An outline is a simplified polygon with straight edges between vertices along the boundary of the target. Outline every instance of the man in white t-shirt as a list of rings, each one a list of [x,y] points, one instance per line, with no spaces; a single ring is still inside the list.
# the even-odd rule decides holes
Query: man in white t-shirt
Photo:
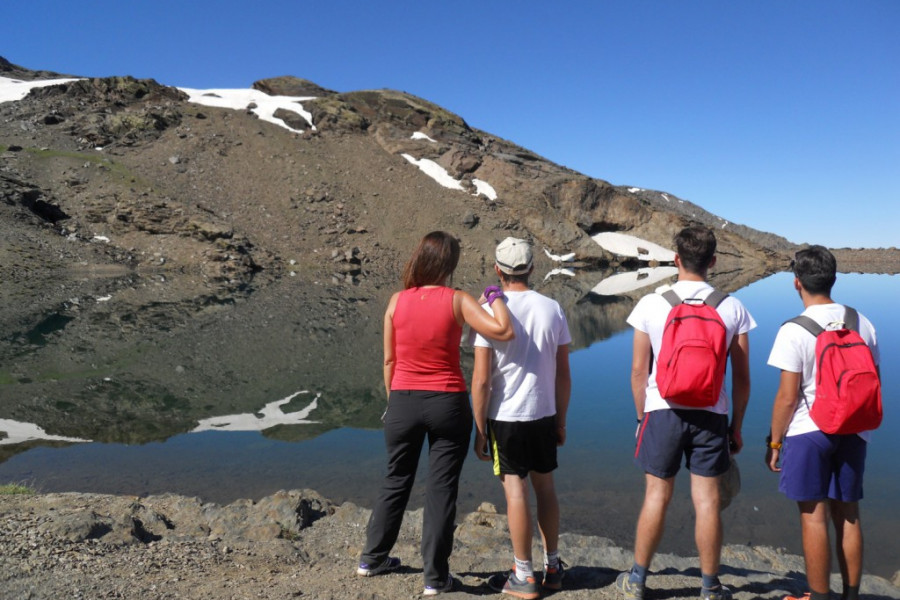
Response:
[[[863,544],[858,502],[861,498],[868,432],[847,435],[825,434],[811,419],[809,409],[816,401],[816,337],[796,322],[786,322],[779,330],[767,363],[781,370],[780,383],[773,406],[770,435],[767,441],[766,462],[771,471],[781,472],[779,490],[798,503],[810,600],[824,600],[829,597],[830,553],[828,534],[829,511],[836,530],[835,546],[843,582],[842,600],[857,600],[862,573]],[[836,261],[832,253],[822,246],[812,246],[796,253],[793,263],[794,287],[799,294],[805,309],[802,313],[824,329],[845,322],[845,307],[831,300],[831,291],[836,279]],[[858,313],[858,332],[869,348],[876,367],[880,361],[875,331],[868,318]]]
[[[538,522],[545,555],[542,587],[554,590],[561,589],[564,567],[558,556],[559,509],[552,472],[557,468],[557,447],[564,444],[567,411],[571,387],[567,346],[572,341],[565,316],[558,302],[529,289],[528,279],[533,267],[532,247],[525,240],[508,237],[497,246],[495,270],[503,289],[486,290],[486,294],[501,294],[507,303],[515,333],[515,338],[507,342],[492,341],[480,336],[475,337],[475,361],[472,382],[473,411],[477,430],[474,451],[480,459],[493,462],[494,473],[501,478],[507,502],[507,513],[515,563],[514,570],[491,577],[488,584],[494,590],[528,600],[540,596],[532,565],[532,532],[528,483],[530,479],[536,498]]]
[[[746,309],[736,298],[728,296],[715,307],[725,327],[725,346],[728,350],[732,373],[732,406],[730,427],[728,421],[728,399],[723,382],[713,405],[700,408],[680,405],[661,397],[656,380],[657,365],[663,334],[672,304],[658,292],[642,297],[626,320],[634,329],[631,383],[638,423],[635,463],[645,471],[645,496],[636,528],[634,562],[631,570],[620,574],[615,584],[627,599],[642,599],[649,567],[663,534],[666,511],[673,494],[675,478],[683,457],[691,475],[691,488],[695,514],[695,535],[701,567],[701,599],[710,600],[731,599],[731,591],[721,584],[718,577],[722,540],[719,478],[730,466],[730,453],[738,453],[742,447],[741,429],[750,391],[748,332],[757,325]],[[715,263],[716,238],[707,227],[695,226],[683,229],[674,238],[678,279],[670,288],[682,300],[702,301],[715,290],[706,282],[707,272]]]

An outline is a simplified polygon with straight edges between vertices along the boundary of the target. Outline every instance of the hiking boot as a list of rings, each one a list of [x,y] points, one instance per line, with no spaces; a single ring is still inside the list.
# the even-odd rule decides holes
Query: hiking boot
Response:
[[[521,581],[515,574],[515,570],[512,570],[505,574],[496,574],[488,580],[488,586],[495,591],[527,600],[536,600],[540,595],[536,581],[534,577],[528,577]]]
[[[375,565],[371,565],[366,563],[360,562],[356,573],[361,576],[372,576],[395,570],[401,566],[401,560],[397,557],[387,557],[382,563]]]
[[[422,594],[426,596],[431,596],[440,594],[452,591],[454,584],[454,578],[449,574],[447,580],[444,584],[436,586],[432,586],[426,585]]]
[[[732,594],[731,590],[723,585],[719,585],[718,587],[709,589],[701,588],[701,592],[700,596],[701,600],[732,600]]]
[[[556,568],[545,567],[543,575],[542,587],[552,590],[558,590],[562,589],[562,581],[565,575],[565,569],[569,566],[560,559]]]
[[[617,589],[623,593],[625,600],[643,600],[644,597],[645,585],[640,583],[634,583],[629,580],[630,575],[630,571],[625,571],[627,572],[620,573],[615,584]]]

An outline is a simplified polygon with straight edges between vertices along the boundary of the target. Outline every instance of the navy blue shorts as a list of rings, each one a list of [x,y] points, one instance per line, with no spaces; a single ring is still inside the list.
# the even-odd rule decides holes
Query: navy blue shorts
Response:
[[[674,477],[680,468],[683,456],[686,468],[693,474],[709,477],[719,476],[726,472],[730,463],[730,455],[728,447],[728,416],[703,410],[664,409],[646,412],[638,432],[635,454],[635,463],[647,473],[665,479]]]
[[[857,435],[832,435],[817,431],[786,437],[781,457],[782,468],[778,490],[794,501],[820,501],[827,498],[843,502],[857,502],[863,498],[863,479],[867,447],[867,443]]]
[[[540,473],[549,473],[557,468],[557,444],[556,419],[555,415],[532,421],[512,422],[489,420],[489,441],[495,475],[512,474],[525,478],[531,470]]]

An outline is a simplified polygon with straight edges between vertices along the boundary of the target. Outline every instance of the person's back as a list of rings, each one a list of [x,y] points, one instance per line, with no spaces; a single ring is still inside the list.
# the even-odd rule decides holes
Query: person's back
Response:
[[[479,459],[492,462],[494,473],[502,482],[507,502],[507,513],[515,564],[511,571],[494,575],[487,583],[492,589],[526,599],[536,598],[540,595],[532,564],[532,531],[528,482],[534,487],[538,508],[538,523],[545,553],[543,588],[560,590],[564,573],[558,552],[559,510],[552,474],[557,467],[557,447],[565,443],[565,424],[571,385],[568,360],[568,345],[571,340],[564,313],[557,302],[528,288],[528,277],[532,270],[531,246],[523,240],[507,238],[497,246],[495,270],[502,285],[502,297],[506,299],[515,335],[511,341],[495,342],[475,336],[475,364],[472,380],[472,398],[477,432],[474,450]],[[492,286],[490,294],[501,294],[500,290]]]
[[[829,522],[834,524],[835,551],[840,566],[844,600],[857,600],[863,567],[863,541],[859,503],[863,496],[863,481],[869,431],[851,430],[859,433],[826,433],[822,427],[835,425],[822,422],[811,409],[831,398],[817,395],[817,385],[830,386],[823,378],[839,376],[821,367],[817,341],[819,330],[855,329],[871,354],[866,357],[868,366],[874,366],[876,386],[880,377],[877,339],[873,325],[862,313],[848,314],[846,307],[834,301],[831,295],[837,272],[836,258],[823,246],[811,246],[797,252],[792,266],[795,276],[793,284],[804,306],[802,315],[783,324],[777,334],[767,363],[780,370],[779,387],[773,404],[770,433],[767,439],[766,462],[771,471],[780,473],[779,490],[798,504],[809,593],[804,597],[813,600],[826,600],[829,596],[830,571]],[[852,351],[865,350],[857,343]],[[880,414],[880,387],[877,406]]]
[[[556,352],[560,345],[569,343],[567,323],[561,308],[556,301],[533,290],[523,291],[506,291],[507,304],[516,336],[508,342],[492,342],[488,344],[494,351],[491,379],[491,401],[488,414],[490,419],[508,421],[525,421],[538,419],[556,414],[555,396]],[[475,344],[487,344],[483,338]]]

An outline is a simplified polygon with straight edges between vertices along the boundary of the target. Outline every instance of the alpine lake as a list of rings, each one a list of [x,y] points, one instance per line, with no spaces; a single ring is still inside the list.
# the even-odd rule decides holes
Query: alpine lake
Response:
[[[365,301],[380,315],[390,289],[376,297],[318,297],[314,307],[284,281],[232,301],[173,302],[133,300],[136,288],[162,284],[143,281],[84,278],[81,282],[55,285],[52,295],[22,289],[14,311],[8,306],[0,322],[0,484],[19,483],[43,492],[67,491],[138,495],[176,493],[224,504],[243,498],[257,499],[281,489],[311,488],[333,500],[371,507],[386,466],[379,418],[384,408],[379,318],[360,323],[347,321],[341,307]],[[560,300],[566,310],[573,336],[571,360],[573,383],[566,445],[560,449],[556,478],[564,531],[603,536],[630,549],[643,493],[643,475],[633,463],[635,422],[629,382],[632,334],[625,320],[638,298],[671,279],[671,271],[646,271],[630,274],[625,286],[608,275],[578,272],[535,281],[535,289]],[[802,554],[797,506],[778,492],[778,476],[765,468],[765,443],[779,372],[765,364],[779,325],[803,310],[789,273],[775,273],[729,291],[745,304],[759,325],[750,334],[752,393],[743,431],[744,449],[737,457],[742,479],[741,491],[724,511],[725,544],[769,545]],[[900,296],[900,275],[840,274],[832,297],[859,309],[874,323],[879,339],[885,418],[869,445],[862,512],[866,547],[865,570],[889,578],[900,568],[900,517],[896,507],[900,494],[900,412],[895,408],[900,386],[898,351],[900,317],[893,305]],[[688,476],[682,468],[659,551],[695,556]],[[487,501],[504,510],[502,491],[489,466],[469,454],[462,476],[458,511],[463,515]],[[422,506],[424,477],[420,476],[408,508]],[[464,349],[464,371],[471,374],[471,349]]]

